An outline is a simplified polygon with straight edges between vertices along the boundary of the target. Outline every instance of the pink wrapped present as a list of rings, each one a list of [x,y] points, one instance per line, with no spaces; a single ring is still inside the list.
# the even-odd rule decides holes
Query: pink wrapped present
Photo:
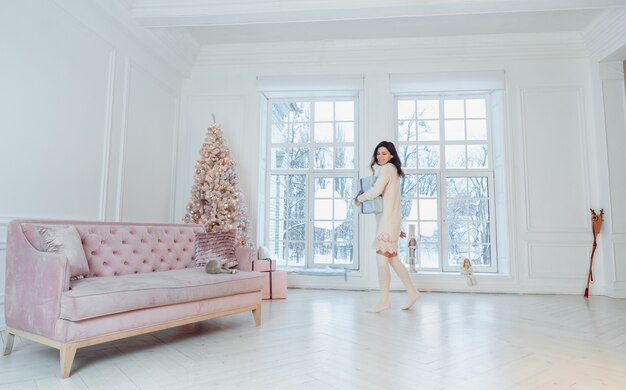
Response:
[[[253,271],[263,272],[270,271],[275,271],[276,269],[276,260],[264,259],[260,259],[258,260],[254,260],[252,266]]]
[[[262,299],[287,299],[287,273],[284,271],[272,271],[270,272],[264,272],[264,283],[262,289]]]

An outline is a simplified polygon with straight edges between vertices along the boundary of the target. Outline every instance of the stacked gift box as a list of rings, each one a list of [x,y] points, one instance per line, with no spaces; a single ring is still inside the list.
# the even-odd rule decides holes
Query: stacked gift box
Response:
[[[262,290],[262,299],[287,299],[287,275],[286,271],[276,271],[276,260],[266,259],[253,260],[252,267],[253,271],[263,272],[265,276],[264,284]]]

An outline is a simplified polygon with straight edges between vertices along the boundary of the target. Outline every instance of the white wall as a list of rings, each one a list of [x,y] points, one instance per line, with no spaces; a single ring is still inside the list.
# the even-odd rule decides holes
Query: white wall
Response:
[[[597,136],[588,143],[597,151],[598,159],[592,160],[590,164],[592,175],[596,180],[594,189],[597,193],[598,208],[604,208],[605,220],[599,238],[598,252],[600,256],[594,263],[594,275],[604,281],[606,287],[604,293],[609,296],[626,298],[626,222],[626,176],[623,172],[626,161],[624,151],[626,144],[626,96],[623,65],[626,60],[626,8],[613,12],[599,20],[585,32],[584,37],[588,48],[592,73],[594,108],[597,113],[594,125]]]
[[[193,163],[212,111],[224,125],[225,136],[239,163],[241,178],[251,214],[255,216],[258,210],[255,197],[262,189],[258,171],[260,156],[260,106],[256,83],[257,75],[318,75],[365,74],[365,85],[362,97],[361,156],[369,155],[371,146],[381,139],[394,137],[392,96],[389,91],[389,73],[400,73],[487,70],[506,70],[504,132],[507,190],[509,245],[509,273],[480,276],[474,291],[583,293],[591,248],[589,207],[599,208],[589,172],[589,159],[597,159],[597,151],[587,146],[587,139],[595,136],[591,71],[585,44],[579,34],[546,34],[541,35],[477,36],[470,37],[241,45],[213,45],[202,48],[191,78],[183,84],[183,100],[178,185],[187,190],[191,184]],[[339,279],[290,275],[290,285],[298,287],[360,288],[377,288],[373,254],[369,245],[374,233],[372,224],[361,224],[361,272],[350,274],[348,284]],[[420,288],[434,290],[466,290],[463,279],[457,275],[433,275],[419,274],[414,277]],[[604,293],[605,281],[597,280],[593,293]],[[366,170],[366,158],[361,158],[361,172]],[[181,204],[187,200],[185,195],[176,201]],[[394,287],[402,287],[396,280]]]
[[[173,219],[173,192],[181,79],[188,73],[192,60],[182,55],[171,61],[167,41],[125,21],[127,9],[122,1],[24,0],[3,3],[0,15],[0,178],[0,329],[4,323],[4,278],[7,223],[13,218],[26,217],[63,219],[153,221],[168,222]]]

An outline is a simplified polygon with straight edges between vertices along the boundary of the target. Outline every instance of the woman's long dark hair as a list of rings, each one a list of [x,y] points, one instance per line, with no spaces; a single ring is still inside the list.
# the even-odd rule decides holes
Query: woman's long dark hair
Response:
[[[370,166],[374,173],[373,165],[378,164],[376,159],[377,152],[380,147],[384,147],[388,150],[392,157],[389,163],[392,163],[396,168],[397,172],[399,176],[404,176],[404,173],[401,167],[401,162],[394,144],[388,141],[381,141],[375,148],[373,153],[373,157]]]

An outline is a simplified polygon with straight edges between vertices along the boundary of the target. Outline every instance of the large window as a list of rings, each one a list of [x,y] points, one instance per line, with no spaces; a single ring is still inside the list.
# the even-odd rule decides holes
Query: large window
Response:
[[[494,173],[492,160],[488,95],[449,96],[400,96],[396,98],[398,152],[402,160],[406,175],[402,183],[402,207],[403,231],[409,232],[409,225],[414,225],[418,242],[417,256],[421,269],[437,271],[456,271],[466,256],[471,260],[475,271],[486,272],[497,272],[495,250]],[[406,244],[405,240],[400,243],[400,256],[406,260]]]
[[[328,265],[339,265],[351,268],[359,267],[356,259],[357,241],[356,232],[357,222],[352,205],[353,194],[357,172],[356,156],[358,131],[356,98],[330,98],[326,99],[294,99],[286,100],[268,99],[268,192],[266,228],[270,250],[280,265],[291,267],[316,267]]]

